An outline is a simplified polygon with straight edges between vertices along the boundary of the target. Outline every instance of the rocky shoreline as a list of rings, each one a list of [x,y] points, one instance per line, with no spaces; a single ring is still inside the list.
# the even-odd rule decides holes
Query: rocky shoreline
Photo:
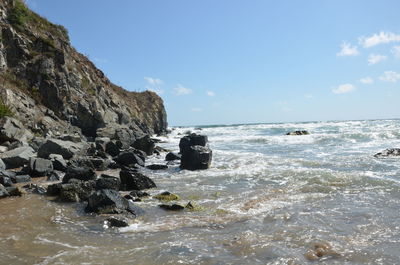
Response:
[[[182,137],[180,141],[180,154],[172,153],[156,145],[157,140],[148,135],[135,139],[122,138],[116,133],[113,138],[105,137],[97,137],[92,141],[72,135],[63,135],[58,138],[27,137],[27,132],[20,128],[8,125],[18,121],[7,117],[2,119],[2,124],[9,124],[0,128],[0,138],[8,140],[0,144],[0,197],[21,196],[28,191],[48,196],[52,200],[73,203],[86,203],[86,213],[93,213],[103,215],[119,215],[110,217],[110,226],[119,226],[128,225],[129,219],[145,214],[144,210],[134,204],[150,194],[144,191],[157,187],[154,181],[142,173],[144,168],[152,170],[165,170],[170,165],[180,165],[180,169],[196,170],[209,168],[212,158],[212,152],[208,145],[208,136],[193,134]],[[158,206],[165,210],[177,211],[187,209],[192,211],[195,207],[190,201],[186,206],[168,203],[178,200],[179,196],[168,192],[164,192],[152,197],[164,203]],[[165,164],[154,164],[146,165],[146,158],[154,154],[165,156]]]

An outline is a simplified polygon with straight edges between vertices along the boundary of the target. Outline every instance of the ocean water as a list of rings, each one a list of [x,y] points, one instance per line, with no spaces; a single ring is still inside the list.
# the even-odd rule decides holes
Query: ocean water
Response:
[[[209,170],[195,171],[179,170],[178,165],[171,165],[168,170],[159,172],[144,170],[156,183],[159,188],[148,191],[153,195],[165,190],[178,194],[183,205],[190,201],[200,207],[197,211],[166,212],[158,208],[159,202],[150,198],[137,204],[147,211],[145,215],[133,221],[129,228],[111,229],[103,225],[102,218],[84,214],[84,204],[62,204],[49,201],[46,197],[30,194],[23,197],[0,200],[0,264],[238,264],[400,264],[400,158],[373,158],[374,154],[386,148],[400,147],[400,120],[368,120],[359,121],[321,122],[212,126],[197,128],[175,128],[168,137],[161,137],[163,147],[177,151],[180,137],[188,130],[208,135],[213,154],[213,165]],[[292,130],[307,130],[311,134],[302,136],[284,136]],[[148,159],[148,163],[164,163],[164,155]]]

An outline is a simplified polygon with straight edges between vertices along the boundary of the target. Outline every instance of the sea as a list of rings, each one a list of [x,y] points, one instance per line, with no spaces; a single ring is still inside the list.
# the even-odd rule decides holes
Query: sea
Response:
[[[153,179],[158,188],[146,191],[153,195],[166,191],[179,195],[181,200],[174,202],[185,206],[189,201],[196,206],[194,210],[174,212],[166,211],[158,207],[160,202],[150,197],[135,204],[145,209],[145,214],[132,221],[130,226],[123,228],[110,228],[104,222],[104,218],[84,213],[84,204],[66,204],[55,202],[44,196],[33,194],[0,200],[0,264],[202,264],[206,265],[229,264],[235,265],[278,264],[400,264],[400,157],[377,158],[373,155],[387,148],[400,148],[400,120],[388,120],[371,120],[203,126],[171,128],[172,132],[167,136],[159,138],[161,147],[177,152],[180,138],[188,131],[209,136],[209,145],[213,152],[213,159],[210,169],[197,171],[179,170],[179,164],[171,164],[167,170],[155,171],[143,169],[144,173]],[[164,163],[165,153],[148,158],[147,164]],[[308,130],[309,135],[288,136],[284,134],[297,130]]]

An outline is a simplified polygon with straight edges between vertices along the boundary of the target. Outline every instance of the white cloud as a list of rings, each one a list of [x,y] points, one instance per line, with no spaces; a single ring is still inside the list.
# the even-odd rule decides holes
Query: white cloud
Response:
[[[394,46],[391,51],[394,55],[395,57],[400,59],[400,46]]]
[[[376,33],[371,36],[367,37],[360,37],[359,40],[360,44],[364,46],[366,48],[372,47],[381,44],[385,44],[393,42],[400,42],[400,35],[395,34],[391,32],[386,32],[382,31],[377,34]]]
[[[357,88],[353,85],[348,83],[347,84],[343,84],[338,86],[338,87],[333,89],[332,92],[336,94],[343,94],[348,93],[355,90]]]
[[[177,87],[173,88],[175,94],[178,95],[186,95],[192,93],[192,90],[188,88],[181,86],[183,85],[178,84]]]
[[[147,82],[146,89],[150,91],[156,92],[158,94],[162,94],[164,92],[161,88],[161,85],[163,85],[163,81],[161,79],[149,77],[144,77],[144,80]]]
[[[206,93],[208,97],[209,96],[211,97],[215,96],[215,92],[211,91],[207,91]]]
[[[195,107],[190,110],[193,112],[201,112],[202,110],[202,108]]]
[[[386,71],[379,77],[382,81],[395,83],[400,80],[400,73],[399,73],[392,71]]]
[[[343,42],[341,45],[341,50],[335,55],[340,56],[354,56],[359,54],[359,52],[357,46],[350,46],[352,45],[346,42]]]
[[[305,96],[304,94],[305,98],[309,99],[313,98],[313,95],[311,94],[305,94]]]
[[[387,59],[387,56],[382,55],[378,54],[370,54],[367,61],[368,61],[368,64],[371,65],[376,64]]]
[[[364,84],[370,84],[374,83],[374,80],[370,77],[364,77],[366,78],[361,78],[359,81]]]

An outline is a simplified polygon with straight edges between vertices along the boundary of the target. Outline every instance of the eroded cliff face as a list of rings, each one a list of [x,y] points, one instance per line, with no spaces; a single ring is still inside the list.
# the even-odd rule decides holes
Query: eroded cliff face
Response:
[[[75,50],[70,44],[67,32],[64,27],[53,24],[31,11],[19,0],[0,0],[0,95],[3,103],[8,105],[13,110],[15,118],[19,120],[29,129],[36,134],[47,135],[77,132],[90,137],[104,135],[104,131],[112,134],[114,130],[122,130],[135,135],[146,133],[161,133],[165,131],[167,126],[166,115],[162,100],[156,93],[147,91],[140,93],[127,91],[111,83],[105,75],[86,57]]]

